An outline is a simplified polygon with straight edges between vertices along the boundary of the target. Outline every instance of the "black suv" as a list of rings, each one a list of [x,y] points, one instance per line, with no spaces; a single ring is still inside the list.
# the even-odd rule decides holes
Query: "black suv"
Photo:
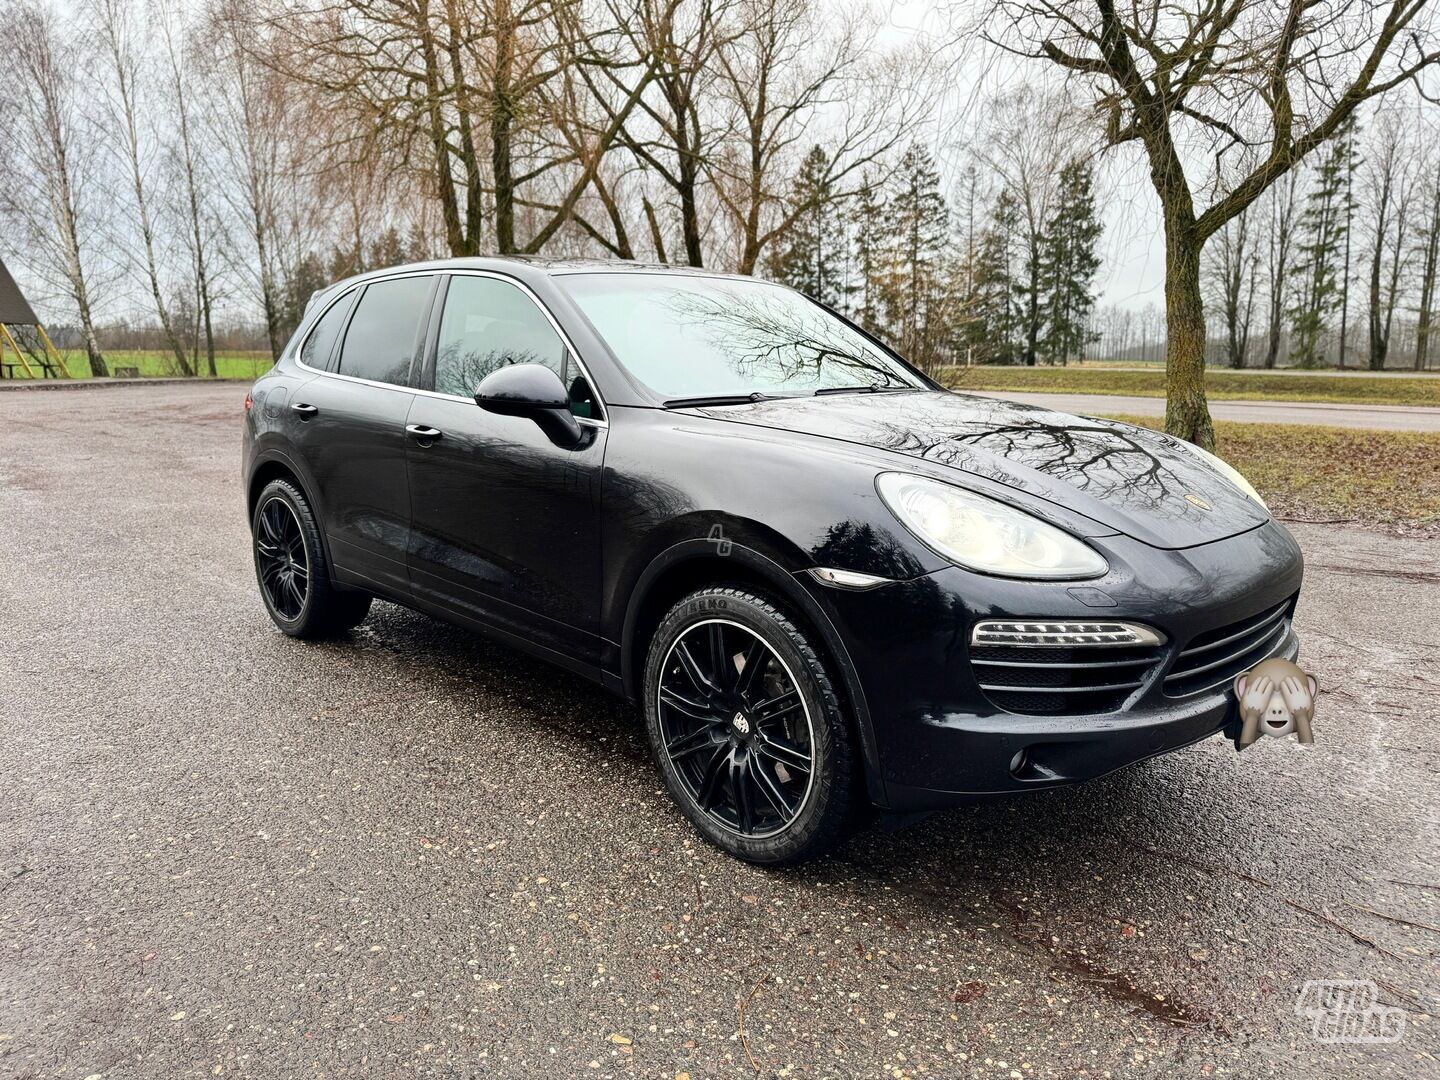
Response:
[[[277,626],[294,637],[342,634],[361,622],[376,596],[482,631],[588,678],[642,706],[656,759],[673,796],[705,837],[743,859],[775,863],[811,857],[834,843],[872,808],[897,814],[941,808],[977,796],[1080,781],[1225,730],[1236,736],[1231,678],[1265,657],[1297,654],[1290,622],[1302,576],[1299,549],[1242,477],[1214,456],[1150,430],[945,391],[849,321],[793,291],[749,278],[624,264],[474,258],[399,267],[355,277],[318,293],[276,367],[256,382],[246,402],[244,476],[261,597]]]

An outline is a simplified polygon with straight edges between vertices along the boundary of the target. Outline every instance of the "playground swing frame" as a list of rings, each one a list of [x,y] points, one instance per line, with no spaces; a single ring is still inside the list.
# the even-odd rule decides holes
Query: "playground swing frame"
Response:
[[[42,324],[38,322],[31,324],[14,324],[0,323],[0,364],[4,364],[6,346],[14,350],[19,365],[29,379],[33,379],[37,377],[31,365],[27,351],[20,346],[11,329],[11,325],[33,325],[51,365],[57,369],[62,377],[67,379],[72,378],[62,356],[56,348]]]

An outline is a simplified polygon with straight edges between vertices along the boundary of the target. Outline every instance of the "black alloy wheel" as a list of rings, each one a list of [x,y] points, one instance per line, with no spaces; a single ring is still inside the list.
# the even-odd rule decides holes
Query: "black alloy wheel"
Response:
[[[698,591],[678,602],[661,621],[650,640],[645,671],[645,711],[650,742],[668,789],[704,838],[733,855],[763,865],[791,864],[818,856],[843,840],[868,805],[852,754],[847,716],[810,634],[790,613],[764,596],[743,589],[719,586]]]
[[[278,495],[270,498],[259,508],[255,541],[255,556],[260,583],[271,608],[287,620],[298,619],[303,610],[310,587],[310,568],[298,518],[289,504]]]
[[[673,643],[663,667],[657,702],[665,752],[695,804],[721,826],[753,839],[771,836],[794,823],[806,801],[814,772],[813,735],[808,710],[792,673],[764,640],[738,623],[715,619],[695,624]]]
[[[287,635],[300,638],[334,637],[356,627],[366,616],[373,600],[369,593],[342,587],[332,582],[318,520],[302,490],[290,479],[276,479],[267,484],[257,499],[252,521],[253,546],[256,575],[266,608],[275,624]]]

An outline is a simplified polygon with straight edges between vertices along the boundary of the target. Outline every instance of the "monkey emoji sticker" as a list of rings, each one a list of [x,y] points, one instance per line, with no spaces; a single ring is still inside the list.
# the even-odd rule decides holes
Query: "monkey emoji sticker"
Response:
[[[1296,733],[1300,744],[1313,743],[1311,723],[1318,690],[1317,680],[1290,661],[1274,657],[1235,677],[1234,687],[1243,724],[1239,741],[1241,748],[1253,744],[1261,734],[1280,738]]]

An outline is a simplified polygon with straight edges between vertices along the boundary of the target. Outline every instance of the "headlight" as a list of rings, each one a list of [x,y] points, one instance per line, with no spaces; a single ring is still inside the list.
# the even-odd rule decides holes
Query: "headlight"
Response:
[[[1256,502],[1260,507],[1268,512],[1268,507],[1257,491],[1239,471],[1217,456],[1183,439],[1176,439],[1182,446],[1217,471],[1245,494]]]
[[[968,569],[1009,577],[1039,579],[1069,579],[1097,577],[1107,572],[1109,566],[1099,554],[1075,537],[1030,515],[995,500],[915,475],[884,473],[877,478],[877,490],[889,508],[920,539],[941,554]]]

